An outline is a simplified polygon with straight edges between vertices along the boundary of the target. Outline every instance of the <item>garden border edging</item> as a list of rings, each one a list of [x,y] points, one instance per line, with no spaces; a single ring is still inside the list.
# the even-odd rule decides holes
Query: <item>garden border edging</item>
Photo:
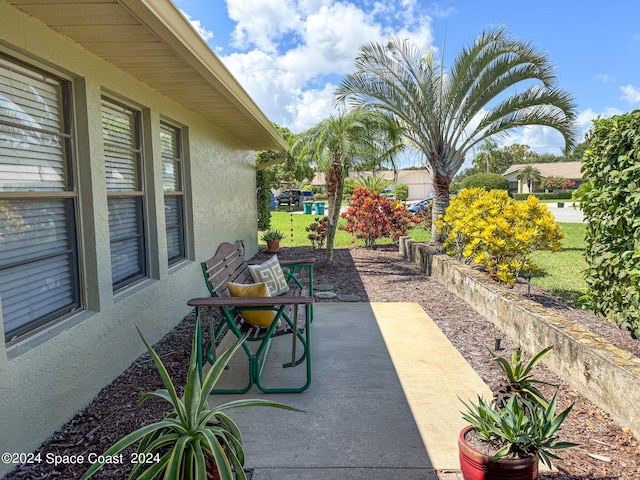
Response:
[[[422,272],[430,272],[432,278],[464,301],[494,324],[530,354],[550,345],[555,347],[545,359],[544,364],[566,381],[577,391],[607,412],[623,427],[629,427],[637,437],[640,433],[640,359],[627,351],[620,349],[582,325],[561,315],[550,309],[516,294],[507,287],[488,279],[485,274],[444,254],[437,254],[425,244],[411,243],[403,248],[401,240],[401,255],[414,261]],[[429,257],[429,267],[425,268],[424,255]],[[410,256],[406,250],[412,250]]]

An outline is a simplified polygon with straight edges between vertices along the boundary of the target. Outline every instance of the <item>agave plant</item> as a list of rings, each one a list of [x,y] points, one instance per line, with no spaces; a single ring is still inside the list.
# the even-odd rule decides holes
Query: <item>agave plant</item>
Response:
[[[483,440],[500,444],[501,448],[493,455],[492,459],[498,459],[511,454],[515,456],[526,456],[533,453],[550,468],[552,468],[551,459],[559,458],[551,451],[576,446],[574,443],[558,441],[558,434],[561,426],[571,409],[572,405],[556,415],[557,395],[553,399],[545,406],[521,397],[513,396],[499,408],[479,397],[477,404],[462,402],[466,408],[466,412],[462,413],[463,418],[472,425],[477,435]]]
[[[502,370],[506,378],[507,384],[507,391],[498,393],[507,400],[512,395],[514,395],[534,401],[545,407],[549,407],[549,403],[535,385],[548,383],[533,378],[533,369],[549,352],[554,347],[550,346],[544,348],[534,355],[529,361],[525,362],[522,350],[519,346],[512,354],[510,362],[507,358],[499,356],[487,346],[490,353]],[[500,398],[496,398],[497,403],[500,403]]]
[[[243,467],[245,458],[241,434],[236,424],[225,412],[232,408],[254,406],[267,406],[297,411],[301,410],[272,401],[252,399],[235,400],[210,409],[208,402],[208,397],[235,351],[241,346],[245,338],[240,339],[217,359],[203,380],[198,371],[196,334],[199,328],[199,318],[196,323],[187,378],[183,397],[179,398],[170,376],[158,355],[138,331],[162,379],[165,388],[143,394],[139,400],[139,405],[151,396],[157,396],[170,403],[173,409],[163,420],[143,427],[125,436],[106,451],[101,458],[108,459],[139,441],[136,457],[148,461],[135,464],[128,479],[145,480],[157,479],[174,480],[205,480],[216,470],[222,480],[247,480]],[[104,466],[104,462],[97,462],[83,475],[82,480],[88,479]]]

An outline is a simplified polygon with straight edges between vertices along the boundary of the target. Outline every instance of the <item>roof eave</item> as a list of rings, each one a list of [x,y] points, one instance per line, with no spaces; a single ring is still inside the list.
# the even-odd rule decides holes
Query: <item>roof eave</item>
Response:
[[[167,1],[149,0],[117,0],[145,25],[146,25],[192,67],[209,83],[226,97],[245,117],[251,124],[265,136],[265,142],[255,143],[249,146],[256,149],[273,148],[279,150],[288,150],[288,145],[286,141],[281,135],[217,56],[195,30],[189,21],[174,5]]]

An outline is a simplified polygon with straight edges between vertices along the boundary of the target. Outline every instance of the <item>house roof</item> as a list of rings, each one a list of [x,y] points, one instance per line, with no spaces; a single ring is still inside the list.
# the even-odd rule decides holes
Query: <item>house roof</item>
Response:
[[[425,169],[421,169],[419,170],[401,170],[397,171],[397,174],[392,171],[379,171],[375,172],[375,176],[385,178],[383,179],[394,181],[399,184],[405,184],[409,185],[414,184],[420,184],[431,183],[432,181],[430,173]],[[321,172],[317,172],[314,177],[311,183],[313,185],[325,185],[325,174]],[[347,178],[351,180],[355,180],[364,177],[370,176],[374,173],[370,172],[351,172]]]
[[[573,162],[538,163],[528,164],[518,164],[512,165],[501,175],[506,176],[515,173],[530,165],[539,171],[542,177],[548,177],[557,176],[572,180],[582,179],[582,175],[581,170],[582,162],[577,161]]]
[[[12,5],[28,14],[165,95],[198,114],[252,149],[266,149],[287,150],[287,143],[251,98],[177,8],[168,0],[50,0],[38,2],[31,0],[6,0]]]

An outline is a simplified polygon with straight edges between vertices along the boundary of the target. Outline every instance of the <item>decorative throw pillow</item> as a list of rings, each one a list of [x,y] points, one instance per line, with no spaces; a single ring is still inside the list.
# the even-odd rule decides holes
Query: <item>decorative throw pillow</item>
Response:
[[[269,291],[265,283],[243,284],[228,282],[227,288],[231,297],[269,297]],[[242,311],[241,316],[248,322],[259,327],[268,328],[271,324],[276,316],[276,312],[271,310],[258,310],[254,311]]]
[[[249,265],[249,270],[254,282],[262,282],[266,283],[271,296],[277,296],[290,290],[286,280],[278,259],[275,255],[273,257],[259,265]]]

